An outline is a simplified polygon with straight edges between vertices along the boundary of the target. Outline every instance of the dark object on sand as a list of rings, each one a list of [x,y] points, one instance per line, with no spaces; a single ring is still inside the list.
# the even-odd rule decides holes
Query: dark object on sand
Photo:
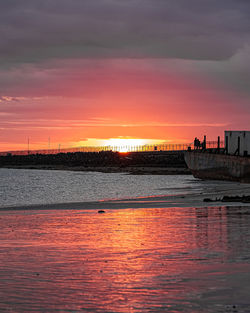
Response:
[[[203,202],[213,202],[215,201],[209,198],[205,198],[204,197]]]
[[[250,201],[250,196],[246,196],[244,195],[242,196],[225,196],[222,198],[222,202],[238,202],[249,203]]]
[[[205,198],[204,197],[203,202],[220,202],[223,201],[219,198],[217,198],[214,200],[210,198]]]
[[[203,202],[235,202],[250,203],[250,198],[249,194],[248,196],[242,195],[244,196],[223,196],[221,200],[221,198],[217,198],[214,200],[210,198],[205,198],[204,197]]]
[[[98,213],[105,213],[105,211],[103,210],[99,210]]]
[[[239,197],[241,196],[224,196],[221,201],[224,202],[242,202],[242,201],[244,197],[245,196]]]

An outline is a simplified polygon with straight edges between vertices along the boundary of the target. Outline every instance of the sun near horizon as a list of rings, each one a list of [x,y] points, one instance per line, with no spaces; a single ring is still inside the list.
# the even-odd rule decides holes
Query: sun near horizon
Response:
[[[63,151],[75,149],[79,149],[84,148],[86,152],[88,147],[92,152],[91,149],[99,151],[100,147],[106,150],[111,150],[121,152],[125,152],[141,150],[145,147],[152,149],[156,146],[160,147],[164,145],[177,145],[181,144],[186,145],[192,144],[193,140],[192,135],[189,139],[183,138],[169,138],[159,139],[139,138],[123,136],[125,137],[120,136],[118,137],[113,137],[104,139],[100,138],[86,138],[85,140],[73,141],[60,138],[55,138],[50,137],[45,140],[41,141],[37,141],[31,137],[27,137],[24,141],[17,144],[12,145],[11,143],[7,143],[1,146],[0,152],[23,151],[35,151],[54,150]]]
[[[58,150],[63,151],[63,149],[91,148],[101,148],[108,149],[120,152],[124,152],[135,151],[144,147],[156,146],[172,144],[186,144],[192,142],[179,142],[175,140],[165,139],[149,139],[141,138],[121,137],[102,139],[94,138],[90,138],[83,141],[71,142],[53,142],[51,138],[48,138],[48,141],[38,142],[33,142],[32,137],[28,137],[27,142],[22,144],[18,147],[8,146],[7,144],[6,149],[0,149],[1,152],[11,151],[36,150]]]
[[[111,149],[111,150],[114,149],[117,151],[122,152],[126,152],[133,151],[133,149],[139,148],[143,146],[150,145],[158,145],[164,143],[164,141],[162,140],[139,139],[137,138],[109,138],[111,139],[103,140],[103,146],[112,148]]]

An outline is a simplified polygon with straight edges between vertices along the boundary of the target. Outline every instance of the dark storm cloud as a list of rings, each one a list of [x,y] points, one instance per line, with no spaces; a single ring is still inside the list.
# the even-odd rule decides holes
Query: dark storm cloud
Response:
[[[0,0],[0,57],[1,67],[26,62],[35,62],[52,58],[80,58],[127,57],[144,58],[153,57],[211,60],[219,60],[228,59],[244,46],[250,43],[250,2],[241,0],[89,0]]]

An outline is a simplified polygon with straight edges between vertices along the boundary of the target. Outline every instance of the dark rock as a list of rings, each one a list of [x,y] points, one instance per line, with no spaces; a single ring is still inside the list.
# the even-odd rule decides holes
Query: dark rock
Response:
[[[238,196],[223,196],[222,201],[223,202],[240,202],[242,201],[242,197]]]
[[[213,200],[209,198],[205,198],[204,197],[203,202],[213,202]]]
[[[99,210],[98,213],[105,213],[105,211],[103,210]]]

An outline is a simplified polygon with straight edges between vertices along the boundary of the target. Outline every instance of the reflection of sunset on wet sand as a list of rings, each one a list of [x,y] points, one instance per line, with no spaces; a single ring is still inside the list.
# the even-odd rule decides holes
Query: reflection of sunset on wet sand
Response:
[[[250,203],[250,184],[222,181],[206,181],[195,178],[201,171],[208,178],[214,177],[212,172],[218,172],[218,178],[237,179],[242,176],[227,175],[224,163],[219,170],[214,161],[193,167],[185,163],[189,150],[196,148],[202,158],[207,152],[227,154],[232,147],[233,158],[250,157],[249,150],[238,135],[237,146],[230,147],[228,136],[223,140],[225,131],[249,131],[250,107],[250,1],[244,0],[72,0],[1,0],[0,5],[0,263],[0,312],[15,313],[250,313]],[[240,172],[237,160],[234,171]]]
[[[242,235],[249,237],[249,217],[242,210],[235,213],[225,208],[196,209],[192,208],[161,208],[157,209],[141,209],[107,210],[103,215],[91,210],[81,211],[38,211],[20,212],[3,211],[1,221],[1,239],[2,247],[0,259],[2,265],[1,280],[6,283],[0,287],[2,308],[5,310],[10,309],[24,312],[28,310],[34,313],[39,307],[41,311],[52,312],[59,310],[65,311],[104,312],[202,312],[201,307],[216,313],[237,301],[238,305],[246,304],[245,288],[238,288],[240,283],[244,285],[248,279],[249,265],[244,263],[244,258],[249,257],[249,241],[238,243]],[[8,301],[4,300],[7,294]],[[239,249],[241,254],[239,259]]]

